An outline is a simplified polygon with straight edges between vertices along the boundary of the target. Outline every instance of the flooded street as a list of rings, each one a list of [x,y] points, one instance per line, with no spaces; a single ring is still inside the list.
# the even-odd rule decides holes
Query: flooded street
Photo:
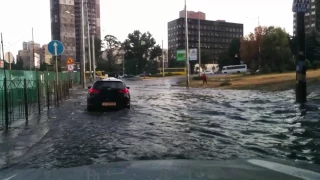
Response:
[[[308,98],[308,105],[303,107],[295,103],[295,95],[293,91],[289,91],[274,93],[267,93],[255,91],[242,91],[207,89],[187,89],[175,86],[177,79],[173,78],[142,81],[128,81],[127,84],[130,88],[133,109],[113,112],[97,112],[87,113],[86,108],[86,90],[73,91],[73,98],[61,104],[60,108],[48,113],[45,125],[40,128],[47,131],[40,140],[19,155],[11,158],[5,165],[9,167],[30,168],[48,168],[69,167],[118,161],[137,160],[172,159],[206,159],[220,160],[252,157],[273,158],[279,158],[308,161],[320,164],[320,126],[319,122],[320,116],[320,94],[311,93]]]

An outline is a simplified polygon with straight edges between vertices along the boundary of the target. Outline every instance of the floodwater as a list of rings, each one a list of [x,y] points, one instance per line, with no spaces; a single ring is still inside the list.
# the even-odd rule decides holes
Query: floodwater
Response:
[[[160,159],[194,159],[219,160],[254,157],[269,158],[279,158],[306,161],[312,163],[320,164],[320,93],[311,93],[308,97],[308,104],[303,106],[296,104],[294,91],[274,92],[223,90],[201,88],[197,89],[186,89],[174,85],[178,79],[172,78],[167,79],[140,81],[128,81],[132,98],[132,109],[109,112],[94,112],[90,113],[86,111],[86,90],[73,91],[73,98],[61,104],[60,108],[48,113],[45,125],[40,127],[46,132],[40,139],[17,156],[12,156],[10,160],[6,161],[5,167],[34,168],[54,168],[69,167],[118,161]]]

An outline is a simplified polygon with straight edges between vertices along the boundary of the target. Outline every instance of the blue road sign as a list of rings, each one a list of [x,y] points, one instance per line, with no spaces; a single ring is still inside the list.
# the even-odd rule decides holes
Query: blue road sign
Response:
[[[309,11],[311,6],[311,0],[294,0],[293,2],[292,11],[295,12],[301,12],[305,13]]]
[[[56,40],[52,40],[48,45],[48,50],[53,56],[57,56],[61,55],[64,51],[64,49],[65,49],[63,44],[60,41]]]

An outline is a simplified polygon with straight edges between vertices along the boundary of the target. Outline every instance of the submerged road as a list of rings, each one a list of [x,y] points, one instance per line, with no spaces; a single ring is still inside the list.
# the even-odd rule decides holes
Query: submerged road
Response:
[[[288,91],[272,93],[253,91],[245,91],[206,89],[187,89],[175,86],[178,78],[167,78],[165,79],[138,81],[128,81],[127,84],[130,88],[133,109],[108,112],[94,112],[90,113],[86,111],[86,90],[73,90],[71,99],[61,104],[61,106],[42,117],[35,126],[9,135],[19,137],[21,142],[11,142],[9,146],[3,137],[0,140],[2,148],[0,165],[13,168],[50,168],[69,167],[110,162],[132,160],[167,159],[232,159],[254,157],[271,157],[306,161],[320,164],[320,94],[310,93],[307,106],[301,106],[295,103],[294,91]],[[8,152],[4,153],[3,143],[5,144]],[[28,141],[33,141],[32,145],[26,145]]]

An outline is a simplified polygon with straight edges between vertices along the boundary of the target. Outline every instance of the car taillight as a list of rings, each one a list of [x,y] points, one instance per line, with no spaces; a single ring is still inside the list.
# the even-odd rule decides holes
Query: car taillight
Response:
[[[96,94],[100,92],[100,91],[96,89],[90,88],[89,91],[90,94]]]
[[[130,91],[126,88],[124,88],[120,90],[119,89],[119,93],[124,94],[128,94],[129,92]]]

